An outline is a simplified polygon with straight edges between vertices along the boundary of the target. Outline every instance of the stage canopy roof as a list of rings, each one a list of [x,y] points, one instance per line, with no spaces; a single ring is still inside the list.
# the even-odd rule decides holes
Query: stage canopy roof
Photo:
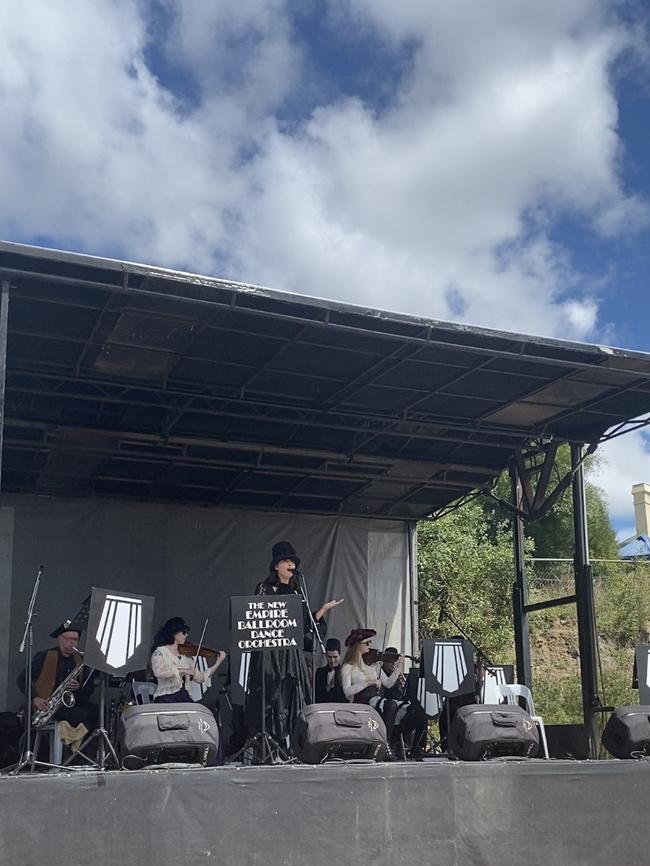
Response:
[[[650,354],[500,332],[351,306],[187,273],[0,242],[0,280],[10,281],[2,487],[6,491],[53,495],[134,497],[261,509],[411,519],[428,516],[474,490],[489,486],[516,452],[552,440],[596,443],[609,428],[650,410]]]

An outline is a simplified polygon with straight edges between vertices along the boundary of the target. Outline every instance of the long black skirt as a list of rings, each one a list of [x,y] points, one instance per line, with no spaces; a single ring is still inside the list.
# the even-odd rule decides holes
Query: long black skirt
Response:
[[[279,745],[286,749],[291,749],[291,740],[298,716],[305,705],[311,702],[311,691],[307,665],[303,653],[295,648],[285,651],[269,650],[252,654],[249,678],[249,686],[245,709],[245,721],[247,730],[252,734],[262,731],[262,671],[264,676],[264,712],[266,731]]]

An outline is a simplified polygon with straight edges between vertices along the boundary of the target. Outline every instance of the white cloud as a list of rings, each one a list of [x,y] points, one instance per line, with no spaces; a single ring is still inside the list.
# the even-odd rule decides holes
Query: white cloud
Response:
[[[346,45],[351,32],[374,34],[388,50],[413,48],[412,62],[397,82],[393,100],[380,111],[351,94],[315,105],[302,120],[288,125],[280,111],[306,91],[312,101],[319,89],[305,80],[309,46],[296,40],[285,0],[244,0],[237,4],[165,4],[170,27],[157,29],[146,2],[70,1],[5,3],[4,27],[0,33],[0,98],[4,119],[0,153],[0,234],[11,239],[52,238],[59,245],[247,279],[299,292],[508,329],[575,337],[591,336],[597,329],[598,301],[573,268],[565,246],[549,239],[556,216],[567,214],[608,235],[647,219],[647,203],[623,190],[620,178],[621,147],[610,67],[634,37],[616,23],[605,0],[476,4],[356,0],[329,2],[330,19]],[[150,40],[156,38],[160,55],[195,87],[196,99],[183,105],[146,66]]]
[[[197,79],[203,91],[219,103],[231,100],[250,118],[263,116],[278,107],[289,93],[299,86],[302,60],[300,48],[292,41],[285,0],[240,0],[236,3],[179,4],[173,0],[166,0],[166,5],[173,18],[173,25],[166,46],[167,55],[176,62],[183,64]]]

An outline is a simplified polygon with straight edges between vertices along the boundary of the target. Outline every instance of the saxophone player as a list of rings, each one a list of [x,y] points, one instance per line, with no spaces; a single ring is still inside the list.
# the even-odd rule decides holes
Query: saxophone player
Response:
[[[32,702],[34,711],[47,710],[49,697],[56,689],[82,662],[82,658],[77,648],[81,635],[81,629],[76,623],[66,620],[49,635],[56,640],[56,646],[36,653],[32,661]],[[77,734],[83,733],[79,726],[83,724],[86,732],[96,727],[97,709],[90,701],[93,688],[93,681],[84,682],[81,674],[70,680],[66,687],[74,696],[74,706],[61,705],[52,718],[56,721],[66,721],[71,728],[78,728]],[[24,670],[17,679],[18,688],[26,694]]]

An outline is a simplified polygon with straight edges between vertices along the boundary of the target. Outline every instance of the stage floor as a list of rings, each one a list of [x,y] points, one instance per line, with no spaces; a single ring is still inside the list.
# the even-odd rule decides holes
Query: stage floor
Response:
[[[168,866],[213,863],[223,866],[379,866],[385,864],[455,866],[486,864],[521,866],[606,866],[646,866],[650,861],[644,808],[650,797],[650,762],[618,761],[577,762],[536,760],[523,762],[463,763],[459,762],[307,765],[42,774],[0,777],[0,839],[3,851],[2,863],[46,866],[128,866]]]

